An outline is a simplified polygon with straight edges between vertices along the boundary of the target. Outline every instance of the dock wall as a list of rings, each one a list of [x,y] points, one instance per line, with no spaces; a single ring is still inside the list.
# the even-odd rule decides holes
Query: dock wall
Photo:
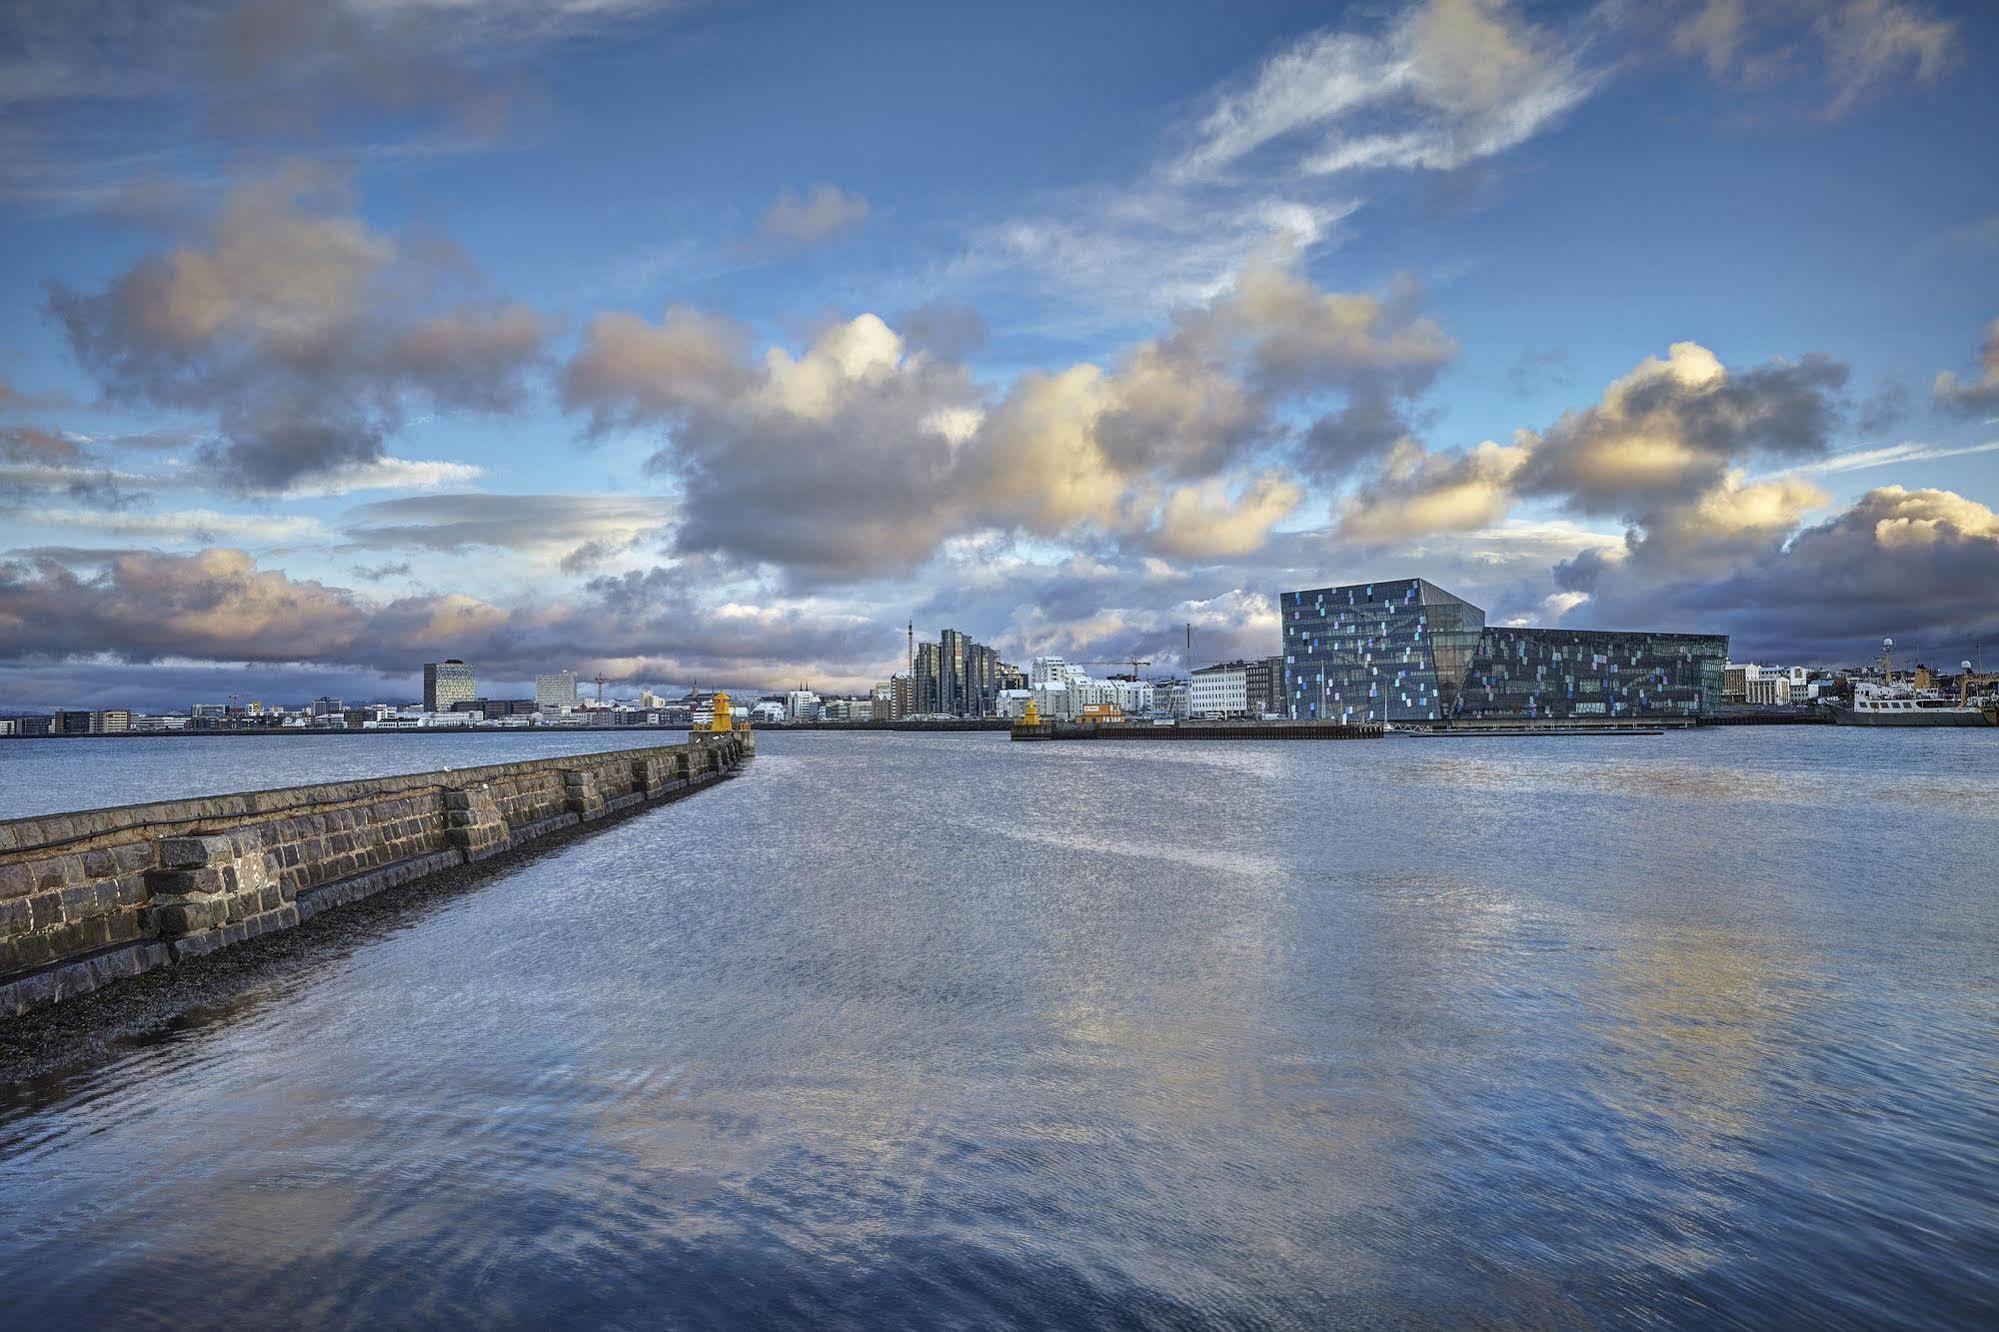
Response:
[[[1187,740],[1324,740],[1379,739],[1385,734],[1379,723],[1296,722],[1178,722],[1172,725],[1156,725],[1138,722],[1042,721],[1032,724],[1022,721],[1011,725],[1011,738],[1016,741],[1071,740],[1123,740],[1152,741]]]
[[[298,924],[317,912],[528,843],[556,830],[688,792],[728,775],[755,752],[752,732],[695,735],[687,743],[31,817],[0,822],[0,1019],[60,1001],[112,982]]]

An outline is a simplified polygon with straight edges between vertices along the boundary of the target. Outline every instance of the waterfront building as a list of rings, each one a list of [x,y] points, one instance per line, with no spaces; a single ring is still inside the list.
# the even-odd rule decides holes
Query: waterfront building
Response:
[[[329,717],[343,712],[341,699],[325,696],[314,699],[310,706],[310,715],[316,718]]]
[[[537,674],[535,678],[535,701],[538,712],[551,713],[577,708],[577,677],[573,671],[563,670],[558,672]]]
[[[1166,679],[1152,681],[1153,701],[1153,710],[1155,714],[1185,721],[1192,715],[1192,688],[1190,680]]]
[[[51,733],[58,735],[86,735],[93,732],[93,714],[88,711],[72,709],[58,709],[53,713]]]
[[[1247,710],[1250,716],[1281,715],[1284,710],[1284,657],[1280,654],[1246,662],[1245,683]]]
[[[932,715],[941,712],[941,660],[939,644],[925,642],[917,646],[915,673],[915,714]]]
[[[787,720],[808,722],[820,719],[820,699],[813,691],[803,689],[788,691],[784,698]]]
[[[1197,669],[1192,672],[1191,685],[1190,716],[1197,718],[1217,718],[1240,717],[1247,714],[1249,707],[1247,686],[1249,662],[1238,660]]]
[[[456,702],[472,700],[476,694],[476,684],[473,668],[457,658],[437,663],[426,663],[423,670],[424,684],[423,711],[433,713],[449,713]]]
[[[1285,592],[1279,600],[1284,632],[1286,714],[1294,719],[1350,722],[1563,719],[1695,719],[1711,715],[1722,696],[1727,636],[1636,631],[1487,626],[1484,610],[1424,580],[1403,580]]]
[[[1113,676],[1109,681],[1115,692],[1115,701],[1120,710],[1127,715],[1139,715],[1151,712],[1154,706],[1154,691],[1151,683],[1133,676]]]
[[[996,716],[1011,720],[1019,720],[1025,716],[1029,701],[1035,698],[1033,689],[1016,687],[1002,690],[996,702]]]

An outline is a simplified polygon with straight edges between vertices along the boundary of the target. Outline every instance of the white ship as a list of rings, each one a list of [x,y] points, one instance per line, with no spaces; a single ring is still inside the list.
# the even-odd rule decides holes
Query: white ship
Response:
[[[1964,683],[1956,700],[1932,690],[1919,690],[1892,684],[1892,639],[1883,639],[1884,685],[1865,682],[1856,685],[1852,702],[1835,710],[1835,721],[1844,725],[1920,727],[1935,726],[1974,727],[1999,725],[1999,706],[1989,699],[1973,699],[1969,694],[1970,661],[1962,663]]]

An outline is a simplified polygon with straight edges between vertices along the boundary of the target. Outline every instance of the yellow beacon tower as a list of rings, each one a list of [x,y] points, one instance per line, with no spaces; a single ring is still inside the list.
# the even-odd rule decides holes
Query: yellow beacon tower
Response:
[[[714,695],[710,731],[715,732],[727,732],[732,729],[731,708],[728,693],[719,691]]]

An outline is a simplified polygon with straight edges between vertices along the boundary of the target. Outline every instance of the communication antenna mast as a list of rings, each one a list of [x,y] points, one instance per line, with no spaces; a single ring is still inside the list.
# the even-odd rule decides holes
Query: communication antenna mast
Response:
[[[907,636],[908,668],[907,672],[913,683],[914,677],[914,653],[913,620],[906,625]]]
[[[604,688],[607,682],[607,677],[600,672],[594,677],[597,690],[597,701],[601,704],[604,700]]]
[[[1192,644],[1192,626],[1190,621],[1186,623],[1186,659],[1184,664],[1186,671],[1191,672],[1193,655]]]

